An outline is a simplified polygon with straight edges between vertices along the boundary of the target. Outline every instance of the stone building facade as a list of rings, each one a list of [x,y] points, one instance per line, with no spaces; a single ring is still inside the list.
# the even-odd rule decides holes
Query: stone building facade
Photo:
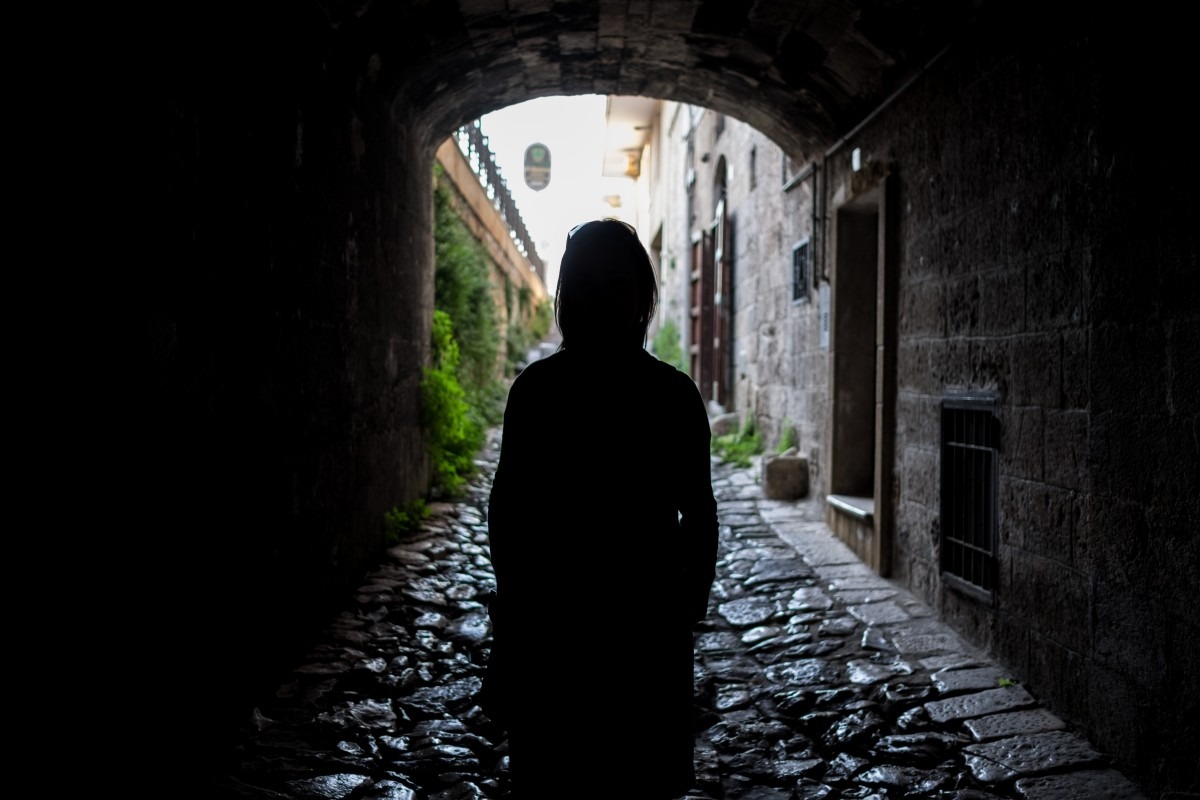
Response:
[[[752,418],[768,447],[778,445],[788,427],[813,469],[814,491],[821,491],[820,473],[826,428],[828,349],[820,344],[821,277],[814,267],[813,170],[789,158],[771,139],[749,125],[713,110],[664,101],[646,157],[658,166],[645,179],[664,184],[648,193],[653,200],[640,225],[660,244],[662,304],[655,329],[670,321],[679,331],[689,371],[700,384],[699,363],[707,357],[708,380],[700,387],[712,414],[736,413],[741,421]],[[728,289],[718,302],[713,291],[707,312],[704,305],[705,240],[719,236],[725,227],[721,269],[729,273]],[[729,328],[728,346],[723,353],[702,353],[704,332],[695,320],[705,313],[717,317],[724,302]],[[797,279],[793,259],[804,258],[805,275]],[[712,247],[712,282],[716,282],[716,247]]]
[[[440,170],[435,180],[438,185],[447,189],[460,219],[487,254],[497,339],[504,343],[510,327],[516,325],[530,326],[537,305],[550,302],[540,271],[541,262],[531,244],[526,244],[527,237],[518,237],[497,207],[496,195],[507,194],[507,189],[485,188],[480,173],[465,152],[458,136],[447,138],[438,148],[435,155]],[[497,353],[497,376],[504,376],[505,349],[501,346]],[[492,155],[488,153],[482,157],[490,161]],[[533,250],[531,262],[529,250]]]

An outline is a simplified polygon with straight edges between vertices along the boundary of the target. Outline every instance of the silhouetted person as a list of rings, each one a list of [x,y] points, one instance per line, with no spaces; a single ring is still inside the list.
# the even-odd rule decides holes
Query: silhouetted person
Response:
[[[580,225],[568,234],[554,305],[563,343],[557,353],[529,365],[512,384],[505,412],[501,452],[489,506],[490,546],[497,583],[497,602],[493,603],[494,668],[485,697],[485,710],[508,731],[514,800],[601,798],[612,800],[665,800],[683,795],[694,783],[693,676],[693,625],[704,618],[715,569],[717,521],[710,471],[710,431],[705,406],[693,380],[643,349],[658,297],[653,267],[632,226],[610,218]]]

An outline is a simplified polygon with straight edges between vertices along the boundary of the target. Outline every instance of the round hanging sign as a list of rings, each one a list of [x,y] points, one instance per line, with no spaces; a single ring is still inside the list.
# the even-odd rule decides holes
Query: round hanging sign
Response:
[[[524,175],[527,186],[535,191],[539,191],[547,187],[550,181],[550,170],[551,162],[549,149],[542,143],[533,143],[526,148],[524,159]]]

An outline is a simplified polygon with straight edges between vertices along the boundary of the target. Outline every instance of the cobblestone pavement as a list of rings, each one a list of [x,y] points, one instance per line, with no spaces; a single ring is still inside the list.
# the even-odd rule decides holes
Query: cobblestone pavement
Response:
[[[875,575],[828,531],[816,500],[791,503],[763,500],[755,470],[713,463],[721,526],[720,560],[708,620],[697,634],[696,679],[698,784],[688,800],[880,800],[896,798],[1059,800],[1146,800],[1144,795],[1084,739],[1074,734],[1004,671],[963,642],[910,593]],[[217,775],[202,792],[206,797],[365,800],[457,800],[510,797],[505,741],[475,703],[490,638],[484,598],[495,585],[487,550],[486,503],[499,446],[494,431],[466,499],[437,506],[421,532],[393,548],[319,644],[247,723],[231,774]],[[598,768],[620,756],[597,753]],[[632,779],[626,799],[640,798]]]

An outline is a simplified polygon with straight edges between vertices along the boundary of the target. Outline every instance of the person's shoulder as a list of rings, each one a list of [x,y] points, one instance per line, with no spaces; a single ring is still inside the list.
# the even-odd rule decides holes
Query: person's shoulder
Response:
[[[548,379],[562,368],[563,353],[560,351],[534,361],[528,364],[513,380],[513,386],[522,385],[532,385]]]
[[[645,357],[650,364],[656,378],[673,388],[690,393],[698,390],[691,376],[669,363],[662,360],[645,350]]]
[[[669,374],[675,372],[684,374],[673,365],[662,360],[648,350],[642,348],[640,355],[644,361],[651,364],[664,374]]]

